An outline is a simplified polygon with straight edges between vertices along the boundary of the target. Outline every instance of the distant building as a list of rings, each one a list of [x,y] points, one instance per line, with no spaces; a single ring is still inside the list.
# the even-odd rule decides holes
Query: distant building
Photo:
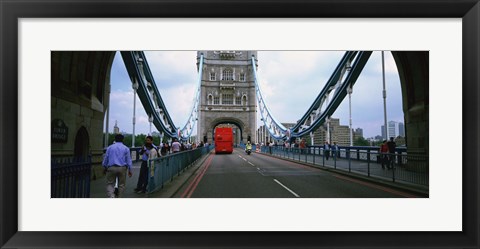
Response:
[[[363,129],[359,128],[358,128],[356,129],[355,129],[354,133],[356,137],[363,137]]]
[[[363,129],[359,128],[358,128],[354,130],[352,128],[353,140],[353,141],[357,140],[359,138],[364,138],[363,133]]]
[[[113,133],[116,134],[120,134],[120,130],[117,124],[117,121],[115,121],[115,123]]]
[[[276,142],[274,138],[271,135],[265,125],[261,125],[256,131],[257,140],[259,143],[263,143],[265,144],[268,142]],[[288,129],[291,128],[297,124],[293,123],[281,123],[284,127]]]
[[[257,134],[257,139],[258,143],[262,143],[266,144],[268,140],[269,143],[272,139],[270,134],[266,128],[265,125],[261,125],[257,130],[256,132]]]
[[[337,118],[330,118],[330,139],[327,139],[327,123],[319,127],[314,133],[314,145],[322,145],[326,141],[330,140],[331,145],[334,141],[340,146],[350,146],[350,131],[349,126],[344,125],[340,125],[340,120]]]
[[[387,125],[388,125],[388,130],[387,128],[388,134],[385,134],[385,128],[383,124],[381,127],[381,133],[383,138],[387,138],[400,136],[405,137],[405,130],[403,122],[389,121]]]
[[[388,137],[396,137],[398,134],[398,123],[394,121],[389,121],[388,124]]]
[[[308,145],[322,145],[329,140],[331,144],[335,142],[340,146],[350,146],[350,131],[349,126],[344,125],[340,125],[340,120],[337,118],[330,118],[330,135],[329,139],[327,137],[327,123],[325,123],[313,132],[313,138],[308,134],[300,138],[297,138],[297,142],[301,139],[305,139]],[[257,130],[258,141],[261,143],[264,143],[272,141],[275,142],[263,124]],[[353,133],[354,139],[359,136],[363,137],[363,129],[357,128]],[[295,123],[282,123],[283,127],[290,128],[296,125]]]
[[[398,123],[399,133],[398,131],[399,136],[404,137],[405,137],[405,128],[404,123],[400,122]]]

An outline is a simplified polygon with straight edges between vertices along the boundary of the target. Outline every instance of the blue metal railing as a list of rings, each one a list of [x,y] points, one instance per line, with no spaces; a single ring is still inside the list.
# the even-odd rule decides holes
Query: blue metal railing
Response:
[[[302,149],[298,148],[288,148],[277,146],[262,146],[260,152],[274,156],[317,166],[321,166],[329,168],[361,174],[370,177],[374,177],[395,182],[401,182],[425,186],[429,186],[429,161],[427,155],[414,154],[406,154],[406,148],[397,148],[395,153],[380,154],[377,147],[339,147],[339,150],[326,150],[319,146],[314,146]],[[387,169],[389,165],[392,169]]]
[[[130,147],[130,153],[132,161],[133,162],[137,162],[141,160],[141,157],[140,152],[142,148],[143,147]],[[106,148],[104,148],[103,151],[103,156],[106,152]]]
[[[77,159],[71,158],[72,159],[63,158],[61,159],[53,159],[51,163],[51,198],[86,198],[90,197],[90,188],[91,168],[92,164],[90,158],[83,162]]]
[[[202,156],[209,153],[214,146],[210,146],[208,147],[203,147],[192,150],[189,150],[171,154],[148,161],[149,169],[148,173],[149,175],[149,179],[148,183],[147,190],[150,193],[157,191],[163,188],[164,184],[173,180],[175,176],[179,176],[182,172],[198,160]]]

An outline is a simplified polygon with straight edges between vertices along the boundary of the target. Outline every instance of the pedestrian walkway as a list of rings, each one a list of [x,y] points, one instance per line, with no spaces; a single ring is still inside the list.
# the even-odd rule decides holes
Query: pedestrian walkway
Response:
[[[133,172],[133,177],[127,177],[126,182],[126,189],[124,193],[124,198],[141,198],[146,196],[143,194],[137,194],[132,190],[136,188],[137,182],[141,164],[141,162],[136,162],[132,164]],[[90,198],[107,198],[106,191],[106,180],[105,176],[96,180],[92,180],[90,186]]]
[[[189,167],[181,174],[175,177],[173,181],[166,183],[162,189],[153,193],[147,194],[137,194],[134,190],[136,186],[138,180],[138,176],[140,171],[141,161],[132,163],[133,175],[131,178],[127,176],[126,185],[126,189],[124,193],[123,198],[172,198],[175,194],[189,178],[191,176],[195,173],[206,158],[207,158],[204,154],[198,161],[198,162]],[[92,180],[90,186],[90,198],[107,198],[106,191],[106,179],[107,178],[103,177],[96,180]]]
[[[396,185],[400,185],[426,193],[428,193],[428,172],[416,172],[411,170],[407,170],[404,165],[396,165],[395,169],[382,169],[381,164],[376,162],[376,160],[367,161],[363,160],[350,160],[345,158],[331,157],[331,155],[328,161],[323,155],[301,154],[303,153],[288,152],[277,150],[273,150],[271,154],[266,150],[263,154],[294,161],[317,167],[322,167],[340,172],[344,172],[347,174],[353,174],[366,177],[367,179],[376,180],[376,179]]]

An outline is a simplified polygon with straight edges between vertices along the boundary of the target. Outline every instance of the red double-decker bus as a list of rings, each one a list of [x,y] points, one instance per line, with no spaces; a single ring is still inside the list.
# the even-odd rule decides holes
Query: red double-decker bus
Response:
[[[233,151],[233,129],[229,127],[217,127],[215,130],[214,140],[215,144],[215,153],[217,154],[222,153],[226,153],[231,154]]]

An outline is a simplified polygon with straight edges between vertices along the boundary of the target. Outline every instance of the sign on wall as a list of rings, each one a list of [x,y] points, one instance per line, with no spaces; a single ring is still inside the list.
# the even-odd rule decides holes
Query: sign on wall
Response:
[[[66,143],[68,140],[68,128],[62,119],[54,119],[51,124],[51,137],[52,143]]]

